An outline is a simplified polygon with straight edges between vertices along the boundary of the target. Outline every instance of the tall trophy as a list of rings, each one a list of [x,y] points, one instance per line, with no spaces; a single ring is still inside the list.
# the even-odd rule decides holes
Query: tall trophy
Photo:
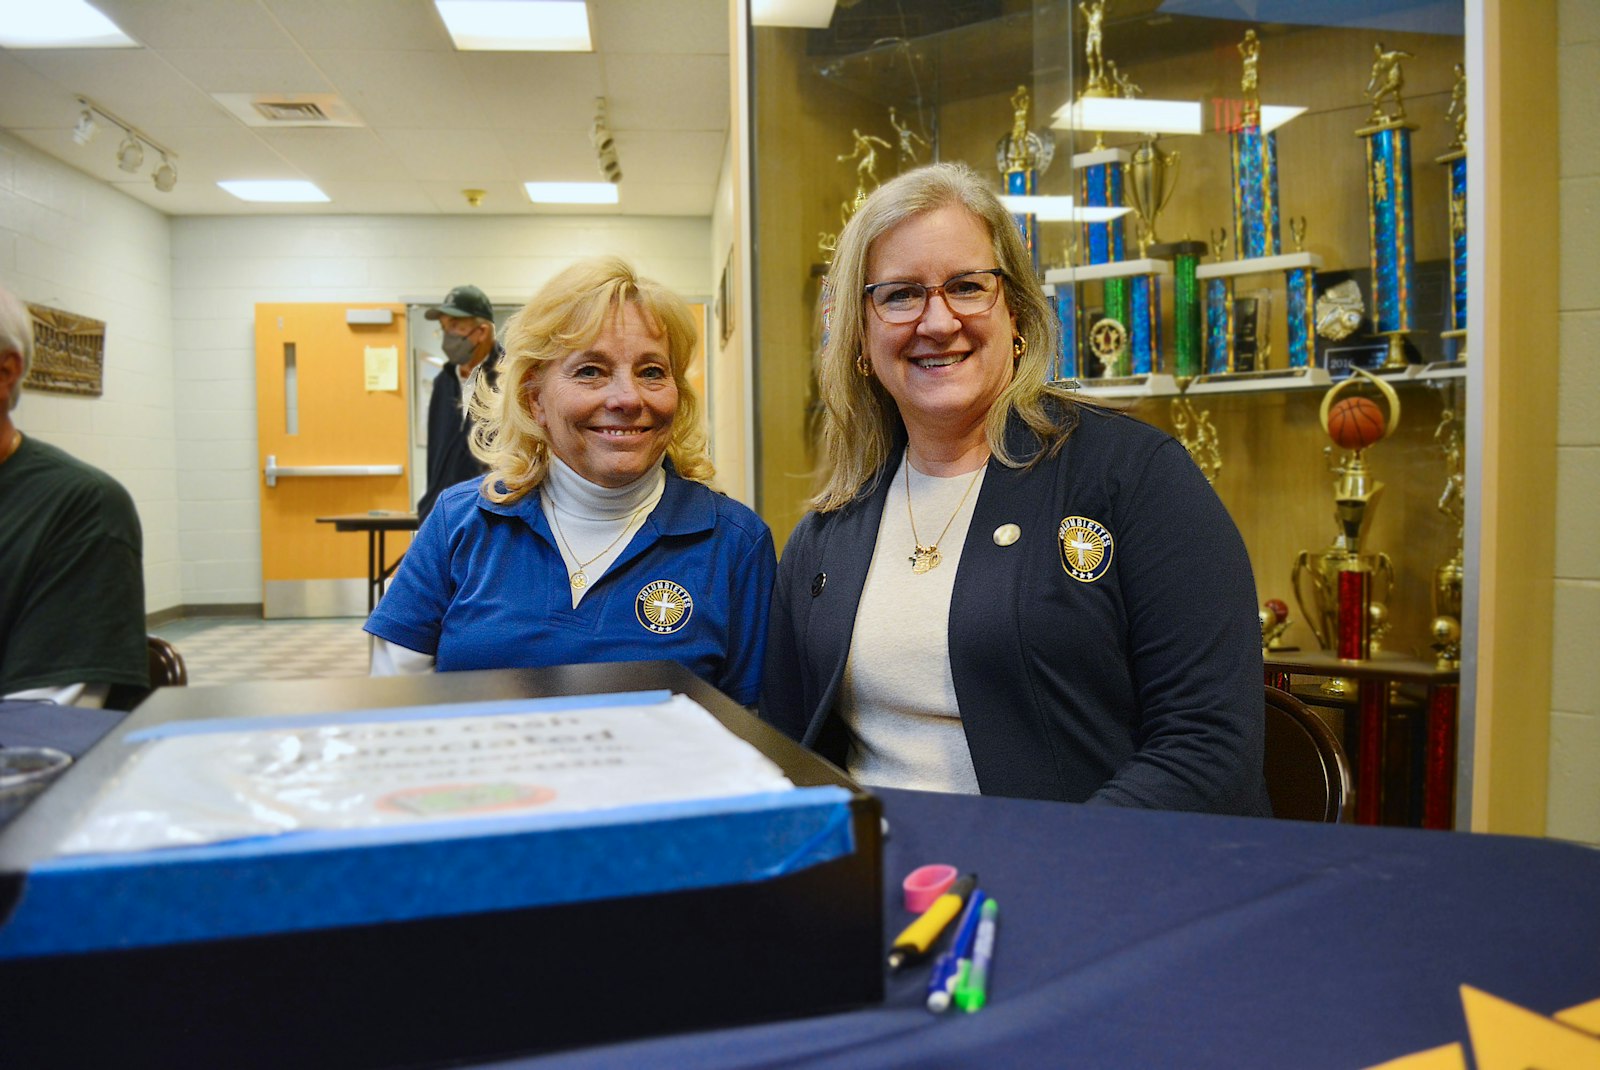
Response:
[[[1454,66],[1455,80],[1446,116],[1453,122],[1454,138],[1446,152],[1436,158],[1436,162],[1446,168],[1449,212],[1448,216],[1451,258],[1450,277],[1450,322],[1440,336],[1448,342],[1457,339],[1454,360],[1463,361],[1467,358],[1466,336],[1467,320],[1467,175],[1466,82],[1463,65],[1458,63]]]
[[[1384,485],[1373,477],[1363,456],[1366,449],[1395,431],[1401,415],[1400,400],[1389,384],[1359,368],[1354,375],[1325,393],[1320,413],[1321,424],[1336,446],[1349,452],[1335,468],[1334,497],[1338,532],[1329,548],[1319,553],[1301,551],[1294,562],[1291,578],[1297,603],[1322,648],[1332,651],[1341,660],[1367,660],[1372,654],[1373,603],[1386,601],[1395,576],[1387,554],[1364,551],[1363,540]],[[1387,414],[1367,396],[1338,397],[1363,379],[1375,384],[1388,405]]]
[[[1402,50],[1387,50],[1379,43],[1374,45],[1374,62],[1366,92],[1373,106],[1367,124],[1355,133],[1365,140],[1372,281],[1372,303],[1375,333],[1388,338],[1388,352],[1381,369],[1387,373],[1407,369],[1404,338],[1412,330],[1415,313],[1415,260],[1410,136],[1419,127],[1406,119],[1402,95],[1404,84],[1403,61],[1412,55]]]
[[[1053,158],[1055,142],[1053,133],[1046,131],[1042,134],[1029,130],[1028,123],[1031,101],[1028,88],[1019,85],[1011,98],[1013,121],[1010,133],[999,140],[996,147],[996,161],[1007,196],[1030,196],[1036,194],[1038,179],[1046,172]],[[1013,217],[1017,222],[1037,273],[1040,267],[1039,235],[1036,216],[1031,213],[1014,213]]]
[[[1330,382],[1325,370],[1315,367],[1315,352],[1311,324],[1316,271],[1322,266],[1321,258],[1304,247],[1305,217],[1288,220],[1295,247],[1287,253],[1282,249],[1276,132],[1266,127],[1259,95],[1261,44],[1253,28],[1238,46],[1242,62],[1241,90],[1243,106],[1238,126],[1229,133],[1232,182],[1233,260],[1207,263],[1196,268],[1197,284],[1204,287],[1205,347],[1202,373],[1190,390],[1234,390],[1241,378],[1282,380],[1312,387]],[[1252,345],[1252,337],[1265,341],[1264,325],[1250,313],[1250,301],[1236,302],[1235,280],[1257,275],[1279,275],[1283,278],[1288,327],[1287,368],[1269,368],[1266,345]],[[1213,240],[1220,248],[1222,232],[1213,232]]]

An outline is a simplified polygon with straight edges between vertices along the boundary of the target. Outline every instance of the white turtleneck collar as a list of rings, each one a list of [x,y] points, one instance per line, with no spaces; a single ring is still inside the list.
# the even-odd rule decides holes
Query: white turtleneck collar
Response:
[[[572,605],[576,607],[593,584],[600,579],[620,555],[663,496],[666,478],[661,462],[634,481],[620,488],[607,488],[590,481],[552,454],[547,474],[541,486],[540,507],[552,529],[567,572],[566,580],[581,569],[586,581],[584,586],[572,588]]]
[[[552,453],[546,477],[541,488],[543,498],[561,510],[562,515],[590,521],[614,521],[632,515],[653,498],[659,499],[665,483],[664,465],[659,462],[636,480],[619,488],[608,488],[588,480]]]

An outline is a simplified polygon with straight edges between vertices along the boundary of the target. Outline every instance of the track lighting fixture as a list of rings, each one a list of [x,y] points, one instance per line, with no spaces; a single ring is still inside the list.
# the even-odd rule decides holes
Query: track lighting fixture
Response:
[[[157,190],[164,193],[169,192],[175,187],[177,180],[177,175],[176,171],[167,155],[163,152],[161,165],[152,173],[153,182]]]
[[[92,112],[86,108],[81,113],[73,133],[74,141],[79,145],[86,145],[98,131],[98,126]]]
[[[616,150],[614,136],[609,128],[607,117],[607,103],[605,97],[596,97],[596,111],[591,130],[590,139],[597,152],[597,162],[602,176],[613,184],[621,182],[622,174]]]
[[[143,163],[143,145],[129,132],[117,150],[117,164],[121,170],[131,173],[136,172]]]
[[[116,152],[117,166],[124,172],[135,173],[144,165],[146,146],[160,155],[160,164],[150,173],[157,191],[171,192],[178,180],[174,162],[178,155],[157,142],[137,128],[101,107],[86,97],[80,96],[76,99],[82,109],[73,132],[73,138],[80,145],[86,145],[94,136],[98,128],[97,117],[106,121],[123,132],[124,137]]]

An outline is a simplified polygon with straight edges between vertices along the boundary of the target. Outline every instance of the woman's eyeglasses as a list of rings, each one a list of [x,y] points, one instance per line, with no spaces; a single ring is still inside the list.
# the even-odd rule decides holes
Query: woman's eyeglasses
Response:
[[[930,298],[936,294],[942,296],[952,313],[958,315],[976,315],[988,312],[996,303],[1002,287],[1003,269],[985,269],[957,274],[936,287],[912,282],[889,281],[868,285],[864,289],[877,316],[887,324],[905,324],[917,321],[923,314]]]

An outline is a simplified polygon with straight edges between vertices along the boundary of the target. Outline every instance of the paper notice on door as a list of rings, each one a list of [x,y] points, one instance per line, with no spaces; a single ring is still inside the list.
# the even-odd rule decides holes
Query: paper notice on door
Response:
[[[794,786],[760,750],[735,736],[703,707],[685,696],[661,692],[608,696],[615,703],[551,707],[551,700],[518,700],[474,716],[448,707],[372,711],[307,725],[229,731],[227,721],[207,722],[204,729],[147,740],[64,842],[60,851],[70,854],[186,846],[312,830],[366,829],[434,821],[582,811],[783,791]]]
[[[365,370],[366,390],[370,392],[393,391],[398,390],[398,375],[399,363],[397,347],[379,347],[367,346],[365,350]]]

